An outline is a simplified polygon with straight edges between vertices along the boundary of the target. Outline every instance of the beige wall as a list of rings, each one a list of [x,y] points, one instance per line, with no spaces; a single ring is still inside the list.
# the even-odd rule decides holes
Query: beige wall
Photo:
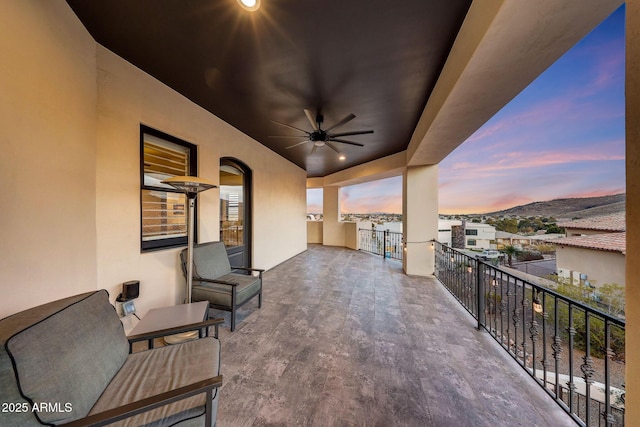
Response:
[[[184,295],[184,280],[178,266],[178,249],[140,253],[139,232],[139,124],[142,123],[197,145],[198,149],[199,175],[216,183],[219,181],[219,162],[221,157],[234,157],[246,163],[253,173],[253,266],[268,269],[306,249],[306,176],[305,171],[287,161],[104,48],[98,47],[99,78],[97,183],[98,272],[98,286],[116,294],[121,282],[134,279],[141,281],[141,296],[138,303],[140,310],[182,302]],[[215,189],[199,195],[199,238],[200,242],[219,240],[219,191]]]
[[[3,253],[0,277],[2,285],[11,296],[0,301],[0,317],[24,308],[86,290],[106,288],[114,300],[124,280],[141,280],[141,296],[137,301],[139,312],[144,314],[148,309],[180,302],[184,291],[184,280],[178,268],[178,249],[140,254],[140,166],[139,127],[142,123],[198,145],[199,175],[218,183],[220,156],[239,158],[253,170],[254,186],[253,266],[268,269],[306,249],[306,172],[299,168],[95,43],[63,0],[43,2],[15,1],[0,3],[0,50],[3,56],[0,78],[2,85],[1,117],[3,144],[9,155],[2,157],[2,200],[12,200],[11,204],[3,207],[2,236]],[[200,241],[218,240],[218,189],[200,195],[199,218]]]
[[[358,228],[364,228],[361,223],[355,222],[344,222],[344,233],[345,231],[344,242],[345,240],[344,246],[347,248],[357,250],[359,249],[359,235]]]
[[[401,175],[406,167],[406,152],[405,151],[378,159],[331,174],[321,178],[309,178],[307,181],[307,188],[330,186],[339,186],[341,187],[369,182]]]
[[[625,284],[625,255],[618,252],[601,251],[589,249],[564,246],[558,245],[556,249],[556,262],[557,268],[561,268],[575,272],[586,274],[589,282],[597,288],[605,284],[611,284],[615,283],[624,286]]]
[[[627,0],[626,5],[626,141],[626,225],[627,229],[626,282],[626,340],[625,347],[626,365],[626,421],[628,426],[640,426],[640,365],[640,309],[636,309],[640,304],[640,166],[640,0]]]
[[[403,267],[406,274],[424,276],[433,274],[435,269],[435,253],[430,241],[438,238],[438,165],[431,166],[420,166],[408,167],[404,174],[403,181],[403,227],[406,250],[403,259]]]
[[[329,246],[345,246],[345,239],[344,223],[339,220],[340,212],[340,187],[336,186],[327,186],[323,188],[323,244]]]
[[[95,44],[63,1],[0,1],[0,144],[2,151],[0,158],[0,198],[3,202],[0,217],[0,285],[4,293],[0,301],[0,318],[29,307],[64,296],[95,289],[96,285],[95,127],[96,83]]]
[[[323,244],[323,221],[307,221],[307,243],[318,244]]]

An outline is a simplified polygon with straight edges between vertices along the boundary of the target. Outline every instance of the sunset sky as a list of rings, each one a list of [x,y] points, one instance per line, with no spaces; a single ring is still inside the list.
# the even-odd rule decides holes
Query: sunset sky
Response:
[[[624,5],[559,60],[452,153],[439,164],[439,212],[444,213],[483,213],[532,202],[558,198],[598,196],[625,192],[624,77]],[[401,176],[375,182],[342,188],[342,213],[390,212],[399,214],[402,209],[402,185]],[[308,212],[321,212],[321,190],[308,192]]]

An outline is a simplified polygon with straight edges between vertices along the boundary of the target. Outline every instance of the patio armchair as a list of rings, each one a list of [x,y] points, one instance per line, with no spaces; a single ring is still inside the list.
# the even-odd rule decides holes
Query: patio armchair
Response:
[[[208,301],[211,308],[227,311],[231,311],[231,331],[235,331],[237,309],[256,296],[258,297],[258,307],[261,308],[262,302],[262,277],[264,270],[246,267],[231,267],[225,246],[223,242],[208,242],[194,245],[193,254],[193,269],[192,302],[203,301]],[[187,252],[185,248],[180,255],[183,272],[186,279],[187,271]],[[242,274],[237,271],[247,273]],[[257,276],[252,275],[257,272]]]

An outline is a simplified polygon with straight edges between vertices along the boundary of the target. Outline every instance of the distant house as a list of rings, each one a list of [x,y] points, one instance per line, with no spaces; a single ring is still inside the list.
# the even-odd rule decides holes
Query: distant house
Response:
[[[556,262],[558,276],[569,279],[575,284],[582,284],[595,289],[605,284],[615,283],[624,286],[625,281],[626,228],[624,213],[581,219],[559,223],[558,226],[565,228],[567,234],[566,238],[552,240],[556,247]]]
[[[513,246],[519,249],[521,249],[531,244],[531,240],[530,237],[503,231],[496,231],[496,240],[497,248],[501,249],[505,246]]]
[[[620,213],[581,219],[558,223],[559,227],[565,228],[567,237],[574,236],[580,236],[596,234],[622,232],[626,231],[625,211]]]
[[[488,249],[495,248],[496,228],[488,224],[467,222],[459,220],[446,220],[440,219],[438,225],[438,241],[449,246],[458,247],[464,245],[463,249]],[[460,239],[465,243],[454,245],[453,243],[456,232],[460,233]]]
[[[495,237],[497,248],[501,249],[505,246],[513,246],[519,249],[523,249],[527,247],[547,244],[550,240],[565,237],[565,234],[539,234],[528,236],[500,231],[496,231]]]

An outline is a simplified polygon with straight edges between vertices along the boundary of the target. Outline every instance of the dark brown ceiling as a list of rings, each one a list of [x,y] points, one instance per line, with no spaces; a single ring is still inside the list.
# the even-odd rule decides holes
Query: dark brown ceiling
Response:
[[[306,170],[309,177],[321,176],[405,150],[469,7],[471,0],[404,0],[397,2],[385,0],[263,0],[258,12],[244,11],[235,0],[66,0],[96,41],[248,135]],[[268,138],[272,135],[297,135],[296,131],[274,124],[271,119],[311,131],[311,127],[303,112],[305,108],[323,111],[325,129],[352,112],[357,117],[338,130],[344,132],[373,128],[375,133],[344,138],[362,143],[364,147],[336,144],[347,157],[346,161],[338,160],[336,152],[322,146],[311,156],[312,143],[285,150],[298,139]]]

